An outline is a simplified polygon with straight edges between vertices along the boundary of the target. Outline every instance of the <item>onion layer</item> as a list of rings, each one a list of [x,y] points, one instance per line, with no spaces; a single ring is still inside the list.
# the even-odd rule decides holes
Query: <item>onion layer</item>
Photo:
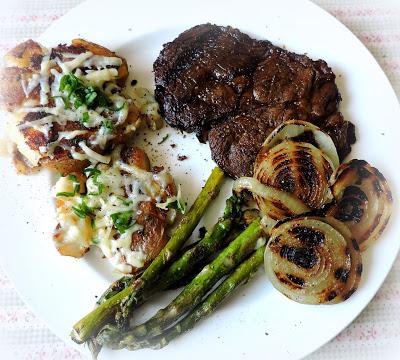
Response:
[[[313,124],[302,120],[292,120],[283,123],[279,126],[268,136],[263,145],[263,148],[270,149],[280,143],[287,140],[303,142],[307,142],[313,145],[322,151],[328,158],[335,172],[339,165],[339,157],[335,146],[330,136],[320,130],[320,128]]]
[[[336,204],[328,210],[328,215],[332,216],[346,224],[352,232],[352,236],[356,239],[362,251],[366,249],[370,244],[380,236],[389,221],[392,209],[392,197],[390,189],[385,178],[378,170],[362,160],[353,160],[348,163],[343,164],[339,167],[335,182],[332,189]]]
[[[233,185],[233,189],[236,193],[246,189],[252,193],[257,202],[259,208],[264,215],[274,220],[278,220],[295,215],[299,215],[310,211],[310,208],[299,199],[291,194],[260,183],[258,180],[248,177],[243,177],[236,180]]]
[[[333,218],[325,218],[301,216],[296,218],[289,219],[275,226],[272,230],[270,239],[266,248],[264,265],[266,273],[275,288],[291,299],[301,303],[309,304],[336,303],[346,300],[354,293],[360,281],[362,270],[361,256],[357,242],[353,240],[347,227]]]
[[[254,177],[263,184],[291,194],[301,200],[311,209],[316,209],[331,201],[331,193],[329,188],[331,181],[333,170],[329,162],[323,152],[311,144],[303,142],[284,141],[270,149],[266,148],[262,148],[257,157],[254,170]],[[269,200],[256,197],[256,201],[261,209],[269,205],[264,203]]]

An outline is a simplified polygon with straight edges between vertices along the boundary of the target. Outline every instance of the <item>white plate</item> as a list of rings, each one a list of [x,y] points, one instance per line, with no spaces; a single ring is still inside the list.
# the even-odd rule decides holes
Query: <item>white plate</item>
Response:
[[[350,156],[366,159],[386,175],[395,196],[400,179],[400,168],[398,164],[399,105],[390,84],[372,56],[348,30],[332,17],[308,1],[267,1],[263,0],[231,1],[206,0],[189,2],[169,1],[144,1],[115,0],[106,2],[91,0],[79,6],[51,26],[39,39],[44,45],[53,46],[79,36],[109,47],[128,59],[132,76],[145,86],[152,86],[152,64],[163,44],[193,25],[208,22],[234,26],[250,34],[315,58],[323,58],[333,67],[342,96],[341,110],[346,118],[356,123],[358,140]],[[360,288],[349,300],[339,305],[325,306],[306,306],[290,301],[271,287],[261,271],[256,279],[242,288],[211,317],[161,351],[143,350],[137,353],[102,351],[102,359],[154,358],[175,359],[185,356],[191,359],[218,358],[295,359],[305,356],[332,338],[348,325],[364,308],[379,288],[390,269],[400,246],[400,223],[396,206],[390,223],[381,239],[363,255],[364,271]],[[54,224],[54,206],[50,194],[51,177],[46,173],[30,177],[16,176],[8,160],[1,159],[0,183],[1,187],[0,222],[3,246],[0,256],[2,264],[25,300],[49,325],[58,336],[70,344],[69,335],[72,324],[93,307],[95,295],[99,295],[116,276],[93,251],[87,259],[79,260],[60,257],[53,247],[51,235]],[[157,134],[148,134],[137,137],[140,144],[145,136],[154,145],[168,132],[171,138],[159,147],[145,145],[153,162],[169,166],[191,203],[213,166],[207,145],[200,145],[191,134],[186,137],[170,128],[165,128]],[[230,186],[228,181],[222,194],[206,215],[205,223],[209,225],[215,222]],[[138,319],[151,313],[155,308],[147,305]],[[188,160],[181,162],[175,160],[178,154],[189,155]],[[174,151],[169,145],[173,142],[179,145]],[[155,305],[165,303],[166,297]]]

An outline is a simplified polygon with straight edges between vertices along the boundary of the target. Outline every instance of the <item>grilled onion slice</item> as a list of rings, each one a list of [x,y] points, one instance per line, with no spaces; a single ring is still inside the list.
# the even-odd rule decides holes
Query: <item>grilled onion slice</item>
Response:
[[[311,144],[303,142],[284,141],[270,149],[266,148],[262,148],[257,156],[254,169],[254,176],[257,180],[266,185],[291,194],[304,202],[309,208],[314,209],[320,208],[325,204],[331,201],[332,197],[329,187],[331,184],[333,169],[323,152]],[[265,205],[262,203],[269,200],[264,199],[256,198],[261,210]]]
[[[328,158],[331,163],[333,169],[336,171],[340,164],[338,154],[335,146],[331,137],[324,132],[320,130],[320,128],[315,125],[305,121],[299,120],[292,120],[283,123],[279,126],[268,136],[263,145],[264,148],[269,149],[284,141],[289,140],[299,142],[307,142],[313,145],[322,151]]]
[[[346,224],[352,232],[352,236],[356,239],[362,251],[366,249],[370,244],[380,236],[389,221],[392,209],[392,197],[390,189],[384,176],[376,169],[363,160],[357,160],[355,159],[339,167],[335,182],[332,189],[336,204],[328,210],[328,215],[332,216]]]
[[[268,217],[274,220],[278,220],[295,215],[299,215],[310,211],[310,208],[301,200],[291,194],[260,183],[258,180],[248,177],[243,177],[236,180],[233,185],[233,191],[240,192],[245,189],[251,192],[256,201],[261,212]]]
[[[347,299],[354,293],[360,281],[362,270],[361,256],[357,242],[351,238],[350,232],[343,224],[332,218],[326,218],[301,216],[296,218],[289,219],[276,225],[272,230],[270,239],[266,248],[264,264],[266,273],[275,288],[291,299],[300,303],[309,304],[338,303]]]

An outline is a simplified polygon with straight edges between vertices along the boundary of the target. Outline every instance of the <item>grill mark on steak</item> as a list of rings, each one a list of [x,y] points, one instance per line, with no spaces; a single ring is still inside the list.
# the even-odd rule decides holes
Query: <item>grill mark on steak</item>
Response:
[[[203,127],[209,128],[212,124],[220,121],[235,113],[240,106],[242,96],[251,85],[251,75],[259,62],[272,45],[267,41],[257,41],[231,27],[220,27],[207,24],[196,26],[184,32],[172,42],[166,44],[154,64],[154,68],[156,88],[155,95],[157,100],[161,105],[161,111],[167,122],[171,125],[190,132],[200,132]]]
[[[213,158],[222,169],[233,178],[252,175],[254,160],[265,139],[273,129],[284,121],[294,119],[309,121],[319,126],[331,136],[338,149],[339,156],[342,160],[350,151],[350,145],[355,142],[354,125],[344,120],[338,109],[341,98],[335,83],[335,75],[324,60],[312,60],[306,56],[293,53],[272,45],[269,41],[252,39],[235,28],[206,24],[194,27],[182,33],[172,42],[165,44],[153,67],[156,85],[155,96],[160,105],[161,113],[170,125],[188,132],[196,132],[200,141],[209,141]]]

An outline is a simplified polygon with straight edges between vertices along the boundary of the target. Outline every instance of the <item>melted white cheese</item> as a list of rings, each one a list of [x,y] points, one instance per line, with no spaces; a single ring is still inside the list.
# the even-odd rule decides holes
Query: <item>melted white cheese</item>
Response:
[[[62,52],[61,54],[63,58],[68,59],[73,59],[77,57],[78,56],[80,55],[76,53]]]
[[[40,126],[52,123],[52,122],[57,121],[56,117],[52,115],[51,115],[35,120],[29,122],[25,122],[21,124],[17,125],[17,127],[21,130],[33,127],[31,128],[39,129]]]
[[[154,130],[159,129],[162,125],[162,119],[160,113],[159,106],[152,93],[147,89],[142,87],[134,86],[128,86],[124,89],[123,94],[131,98],[135,106],[139,109],[141,113],[147,115],[147,122],[149,127]]]
[[[90,83],[92,83],[96,86],[100,87],[106,82],[114,80],[118,77],[118,70],[114,68],[110,68],[112,69],[107,69],[97,70],[90,72],[88,72],[85,76],[85,80]]]
[[[71,140],[80,135],[86,134],[89,131],[85,130],[73,130],[75,131],[71,131],[59,132],[58,137],[59,135],[58,140],[63,139]]]
[[[40,105],[44,105],[48,104],[48,94],[50,90],[49,81],[49,75],[50,67],[52,63],[49,59],[50,59],[50,55],[45,55],[42,60],[41,64],[40,75],[39,84],[40,82]],[[28,85],[31,86],[31,84]]]
[[[63,100],[59,97],[62,95],[59,90],[59,83],[63,75],[69,74],[76,69],[75,75],[82,78],[88,83],[96,86],[100,86],[105,82],[114,80],[118,75],[117,69],[110,69],[96,70],[84,76],[78,67],[88,64],[94,65],[99,64],[104,66],[121,64],[123,60],[111,56],[109,61],[107,57],[95,56],[90,52],[86,52],[75,56],[72,61],[62,62],[58,57],[54,60],[49,60],[49,55],[45,55],[41,64],[41,70],[40,74],[34,74],[27,85],[23,83],[23,87],[26,97],[37,86],[40,84],[40,104],[45,106],[48,102],[48,98],[47,94],[50,92],[56,104],[56,107],[47,107],[43,106],[30,108],[25,106],[20,111],[27,113],[32,112],[44,112],[59,116],[57,122],[64,124],[68,121],[81,121],[83,113],[88,111],[86,107],[82,106],[77,109],[65,109]],[[90,123],[84,125],[88,127],[98,127],[107,119],[90,109]],[[119,123],[123,123],[126,120],[128,113],[123,111],[118,111],[117,116],[111,116],[111,118],[117,118]],[[119,108],[121,104],[120,95],[115,103],[115,107]],[[62,69],[62,74],[53,68],[55,63]],[[54,76],[54,80],[50,87],[48,79],[50,75]]]
[[[120,148],[118,148],[112,153],[113,161],[112,165],[97,165],[98,173],[95,180],[92,175],[86,179],[86,186],[87,194],[82,201],[81,196],[67,197],[62,197],[62,203],[57,207],[59,223],[63,225],[57,232],[65,237],[65,242],[70,246],[74,245],[73,250],[82,246],[79,237],[80,226],[85,226],[84,231],[88,231],[87,222],[83,222],[71,211],[72,207],[81,204],[83,200],[92,211],[93,225],[90,229],[90,235],[92,239],[92,244],[98,246],[114,268],[121,272],[128,273],[132,272],[133,268],[142,268],[148,257],[141,245],[132,249],[132,235],[143,228],[134,222],[139,213],[139,206],[141,202],[152,201],[152,197],[147,194],[146,178],[156,181],[152,173],[142,170],[139,177],[133,174],[127,175],[121,171]],[[128,211],[132,213],[131,226],[125,231],[121,233],[115,228],[112,217],[114,214]],[[67,177],[63,177],[57,182],[54,193],[65,191],[69,192],[73,191],[72,183]],[[168,183],[159,183],[158,188],[164,191]],[[170,175],[159,175],[158,179],[163,178],[173,180]],[[63,242],[58,242],[57,247],[63,246]],[[100,193],[98,184],[102,184],[102,190]],[[87,239],[87,233],[84,233],[85,239]],[[142,172],[147,173],[145,177]]]
[[[11,127],[10,132],[10,137],[12,140],[16,145],[17,149],[27,160],[31,165],[33,167],[37,166],[41,157],[41,154],[34,150],[27,144],[23,135],[16,125],[15,125]]]
[[[28,94],[26,82],[24,79],[21,79],[21,86],[24,92],[26,98],[30,97],[29,96],[29,92]]]
[[[57,249],[64,255],[79,257],[83,256],[89,248],[90,241],[92,237],[93,231],[90,221],[88,218],[83,219],[76,216],[71,210],[73,206],[79,206],[81,202],[79,196],[74,197],[57,197],[57,221],[59,225],[54,237]],[[54,196],[59,193],[66,192],[73,192],[74,184],[66,177],[60,177],[53,189]]]
[[[133,118],[126,124],[130,111],[137,111],[134,102],[147,115],[152,113],[156,118],[158,108],[153,96],[147,89],[135,87],[130,97],[129,91],[122,93],[122,90],[115,81],[118,76],[118,67],[124,63],[121,58],[114,56],[105,56],[95,55],[89,51],[79,54],[64,52],[61,57],[50,58],[53,50],[43,48],[43,56],[38,73],[34,73],[29,80],[21,79],[21,86],[27,100],[17,112],[23,117],[29,113],[42,112],[48,114],[41,119],[23,123],[19,122],[18,129],[14,130],[14,137],[19,150],[25,155],[32,164],[37,165],[42,157],[48,156],[52,159],[55,148],[59,146],[70,152],[73,158],[82,160],[88,159],[92,162],[109,163],[109,156],[104,156],[93,150],[95,148],[104,149],[116,135],[112,132],[117,129],[125,134],[135,131],[140,124],[142,118],[138,113],[136,122]],[[75,109],[73,96],[68,107],[67,91],[60,91],[60,82],[64,75],[73,74],[77,77],[87,86],[104,87],[104,92],[110,101],[110,105],[93,109],[88,109],[85,104]],[[48,140],[50,131],[56,123],[61,126],[65,126],[69,122],[78,122],[88,129],[95,130],[94,134],[78,149],[72,146],[60,145],[60,139],[72,139],[79,135],[84,134],[83,130],[62,131],[55,142],[48,143],[46,147],[41,146],[39,150],[33,150],[24,142],[21,130],[31,128],[42,133]],[[39,87],[39,99],[29,99],[29,95]],[[88,117],[88,120],[83,123],[82,119]]]
[[[82,66],[86,60],[93,56],[93,53],[89,51],[80,54],[73,59],[73,60],[65,62],[61,62],[58,58],[58,64],[62,70],[64,74],[66,74],[70,73],[77,68]]]
[[[116,57],[110,57],[95,55],[91,57],[83,63],[83,67],[89,67],[87,68],[93,67],[100,68],[98,69],[104,68],[108,66],[115,66],[120,67],[118,66],[122,65],[122,61],[120,58]]]
[[[89,148],[85,143],[86,142],[81,142],[80,141],[79,146],[81,149],[85,154],[90,161],[95,163],[99,162],[107,164],[110,162],[111,158],[112,157],[108,156],[101,155]]]
[[[27,98],[29,94],[39,85],[40,81],[40,75],[36,74],[33,74],[32,78],[31,78],[27,87],[26,90]]]
[[[92,145],[96,145],[100,146],[100,148],[104,149],[106,145],[111,139],[115,138],[115,135],[109,132],[106,128],[102,127],[101,127],[97,133],[89,138],[89,140]]]

